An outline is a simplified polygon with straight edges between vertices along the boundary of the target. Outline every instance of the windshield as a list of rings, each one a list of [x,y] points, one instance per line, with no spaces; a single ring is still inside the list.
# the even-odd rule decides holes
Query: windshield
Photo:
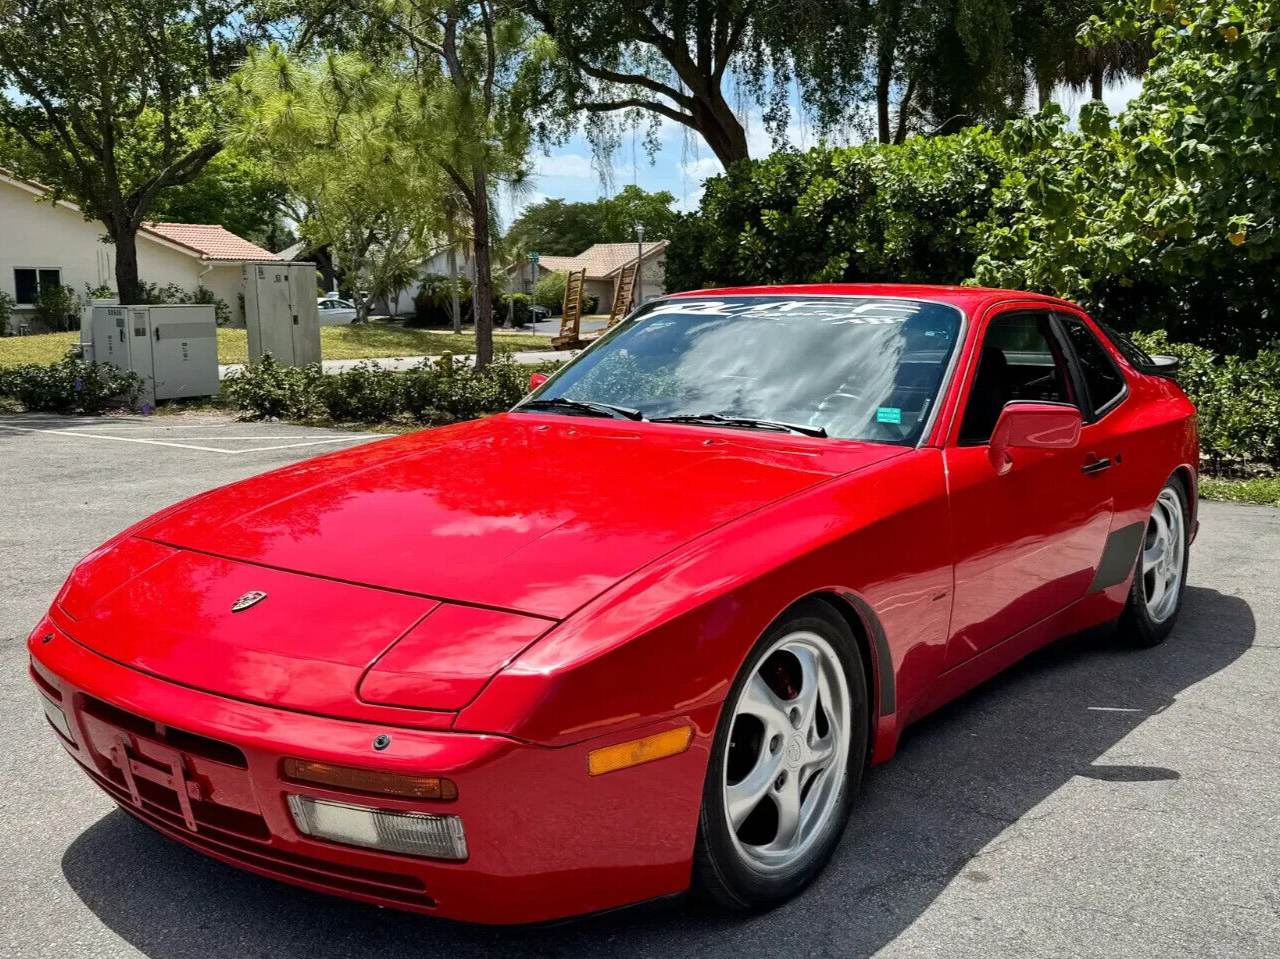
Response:
[[[962,318],[958,309],[936,302],[867,297],[730,296],[668,300],[641,310],[570,363],[525,401],[567,400],[625,407],[650,419],[710,415],[788,423],[825,430],[828,436],[914,446],[926,426],[957,342]]]

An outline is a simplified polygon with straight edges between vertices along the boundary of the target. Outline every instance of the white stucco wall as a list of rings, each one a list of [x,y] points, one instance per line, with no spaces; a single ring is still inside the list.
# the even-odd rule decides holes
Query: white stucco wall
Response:
[[[97,221],[86,221],[80,211],[45,201],[37,202],[37,194],[0,178],[0,290],[15,296],[15,268],[60,269],[62,283],[83,297],[87,289],[105,285],[114,289],[115,247],[101,239],[106,229]],[[173,283],[190,292],[204,284],[231,307],[234,322],[244,323],[238,300],[242,285],[240,262],[213,262],[213,269],[200,276],[210,264],[197,256],[144,234],[138,234],[137,247],[140,280],[162,286]]]

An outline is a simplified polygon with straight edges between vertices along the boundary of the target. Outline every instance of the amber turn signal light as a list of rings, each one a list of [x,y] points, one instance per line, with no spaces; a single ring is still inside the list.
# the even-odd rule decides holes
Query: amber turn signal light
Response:
[[[282,763],[285,777],[293,781],[318,784],[344,790],[421,799],[450,801],[457,798],[457,785],[448,778],[408,776],[329,764],[322,762],[285,758]]]
[[[588,754],[588,770],[590,775],[595,776],[679,754],[687,750],[692,742],[693,730],[691,726],[683,726],[639,739],[593,750]]]

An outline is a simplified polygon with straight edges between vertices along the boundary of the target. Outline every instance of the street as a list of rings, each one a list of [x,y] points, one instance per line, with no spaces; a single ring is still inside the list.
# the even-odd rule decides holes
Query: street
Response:
[[[377,436],[266,423],[234,423],[221,416],[68,418],[32,415],[0,417],[0,690],[0,718],[7,740],[0,762],[0,957],[145,957],[169,959],[380,957],[851,957],[1272,957],[1280,950],[1280,558],[1280,509],[1204,503],[1182,618],[1170,641],[1152,650],[1124,650],[1102,635],[1072,637],[1039,653],[906,732],[897,757],[869,773],[837,856],[812,888],[774,912],[742,919],[679,903],[532,930],[471,927],[327,897],[237,871],[155,834],[122,812],[84,776],[54,740],[28,677],[24,639],[78,557],[136,520],[195,492]]]

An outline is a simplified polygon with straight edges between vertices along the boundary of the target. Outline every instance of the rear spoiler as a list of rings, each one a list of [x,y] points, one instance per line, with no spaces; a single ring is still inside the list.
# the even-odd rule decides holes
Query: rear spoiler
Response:
[[[1176,374],[1182,364],[1178,357],[1170,355],[1151,355],[1152,362],[1150,366],[1145,366],[1143,371],[1156,375],[1176,379]]]

